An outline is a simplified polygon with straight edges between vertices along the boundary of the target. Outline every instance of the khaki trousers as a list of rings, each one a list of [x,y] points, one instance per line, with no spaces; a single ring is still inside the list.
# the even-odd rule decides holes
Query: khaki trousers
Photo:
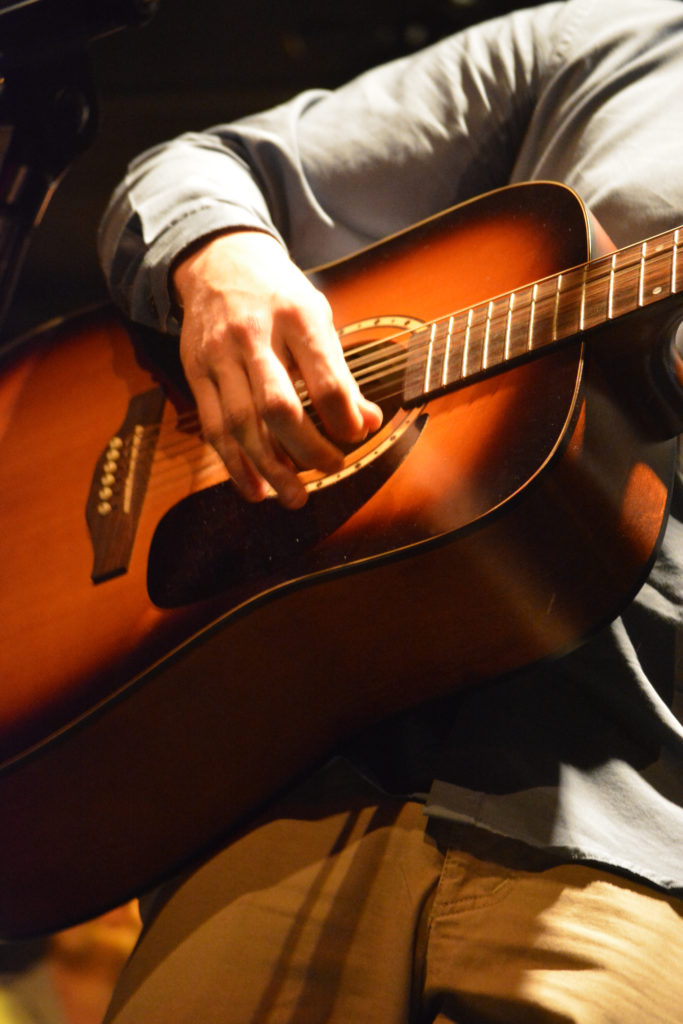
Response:
[[[514,864],[504,843],[486,857],[429,836],[419,805],[383,798],[337,761],[275,806],[250,829],[181,880],[161,902],[123,974],[108,1015],[108,1024],[488,1024],[492,1022],[575,1022],[585,1024],[679,1024],[683,1018],[683,923],[681,902],[587,865]]]

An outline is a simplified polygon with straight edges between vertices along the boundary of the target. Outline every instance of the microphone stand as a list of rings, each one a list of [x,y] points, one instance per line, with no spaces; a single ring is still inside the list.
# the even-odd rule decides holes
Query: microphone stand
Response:
[[[57,57],[43,56],[39,63],[23,63],[7,67],[0,82],[0,140],[4,144],[0,167],[0,339],[3,333],[6,317],[31,238],[59,182],[75,157],[88,147],[95,133],[97,118],[96,92],[85,49],[69,50]]]
[[[95,133],[97,118],[97,96],[86,51],[88,42],[130,26],[146,24],[157,11],[160,0],[0,0],[0,342],[4,333],[6,317],[30,240],[55,190],[74,158],[89,146]]]

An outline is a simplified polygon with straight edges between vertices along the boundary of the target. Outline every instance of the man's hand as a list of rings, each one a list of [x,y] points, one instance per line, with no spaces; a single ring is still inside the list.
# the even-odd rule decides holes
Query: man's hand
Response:
[[[179,350],[186,375],[195,398],[204,436],[219,452],[236,486],[249,501],[261,500],[272,486],[282,504],[293,509],[305,504],[307,494],[296,469],[314,469],[332,473],[342,465],[342,452],[316,428],[305,412],[292,379],[301,377],[326,434],[338,442],[356,443],[381,425],[381,411],[361,394],[346,365],[327,301],[296,266],[277,240],[260,231],[239,231],[217,236],[181,260],[173,271],[173,283],[184,310]]]

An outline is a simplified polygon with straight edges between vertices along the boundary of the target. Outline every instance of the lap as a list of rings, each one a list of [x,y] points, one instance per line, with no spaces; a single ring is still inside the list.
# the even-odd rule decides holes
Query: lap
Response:
[[[154,915],[120,981],[107,1020],[113,1024],[238,1024],[321,1024],[328,1021],[378,1021],[404,1024],[410,995],[414,937],[425,899],[437,881],[443,858],[433,843],[426,843],[421,806],[377,797],[379,793],[338,762],[301,787],[249,830],[183,879]]]
[[[677,1024],[683,1004],[683,982],[678,965],[683,948],[682,902],[598,868],[578,864],[560,865],[530,871],[504,864],[504,858],[484,859],[452,846],[446,853],[443,870],[430,916],[422,988],[422,1021],[432,1023],[483,1024],[528,1022],[592,1024]]]
[[[107,1024],[291,1024],[405,1024],[574,1021],[581,1024],[677,1021],[683,994],[677,966],[683,944],[680,903],[596,869],[577,865],[519,867],[497,853],[468,852],[460,842],[436,843],[427,832],[420,805],[387,799],[338,762],[294,791],[245,832],[178,882],[158,907],[120,981],[107,1017]]]

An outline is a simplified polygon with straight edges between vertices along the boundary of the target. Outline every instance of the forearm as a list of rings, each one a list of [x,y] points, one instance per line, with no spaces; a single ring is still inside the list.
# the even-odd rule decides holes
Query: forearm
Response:
[[[104,217],[100,237],[101,258],[114,297],[132,317],[169,328],[168,273],[180,253],[199,238],[223,229],[254,226],[282,238],[299,266],[311,266],[335,259],[462,199],[505,183],[534,100],[531,92],[538,47],[525,11],[517,19],[491,23],[482,34],[456,36],[414,56],[376,69],[335,92],[310,91],[273,110],[202,133],[189,134],[147,153],[133,164]]]
[[[265,230],[277,236],[263,196],[247,170],[232,155],[220,150],[210,135],[188,134],[145,153],[132,164],[126,176],[114,193],[101,224],[98,241],[101,261],[113,298],[134,319],[152,326],[177,331],[179,326],[174,317],[170,272],[178,256],[201,239],[221,231],[244,227]],[[232,193],[241,197],[239,203],[230,198]]]

